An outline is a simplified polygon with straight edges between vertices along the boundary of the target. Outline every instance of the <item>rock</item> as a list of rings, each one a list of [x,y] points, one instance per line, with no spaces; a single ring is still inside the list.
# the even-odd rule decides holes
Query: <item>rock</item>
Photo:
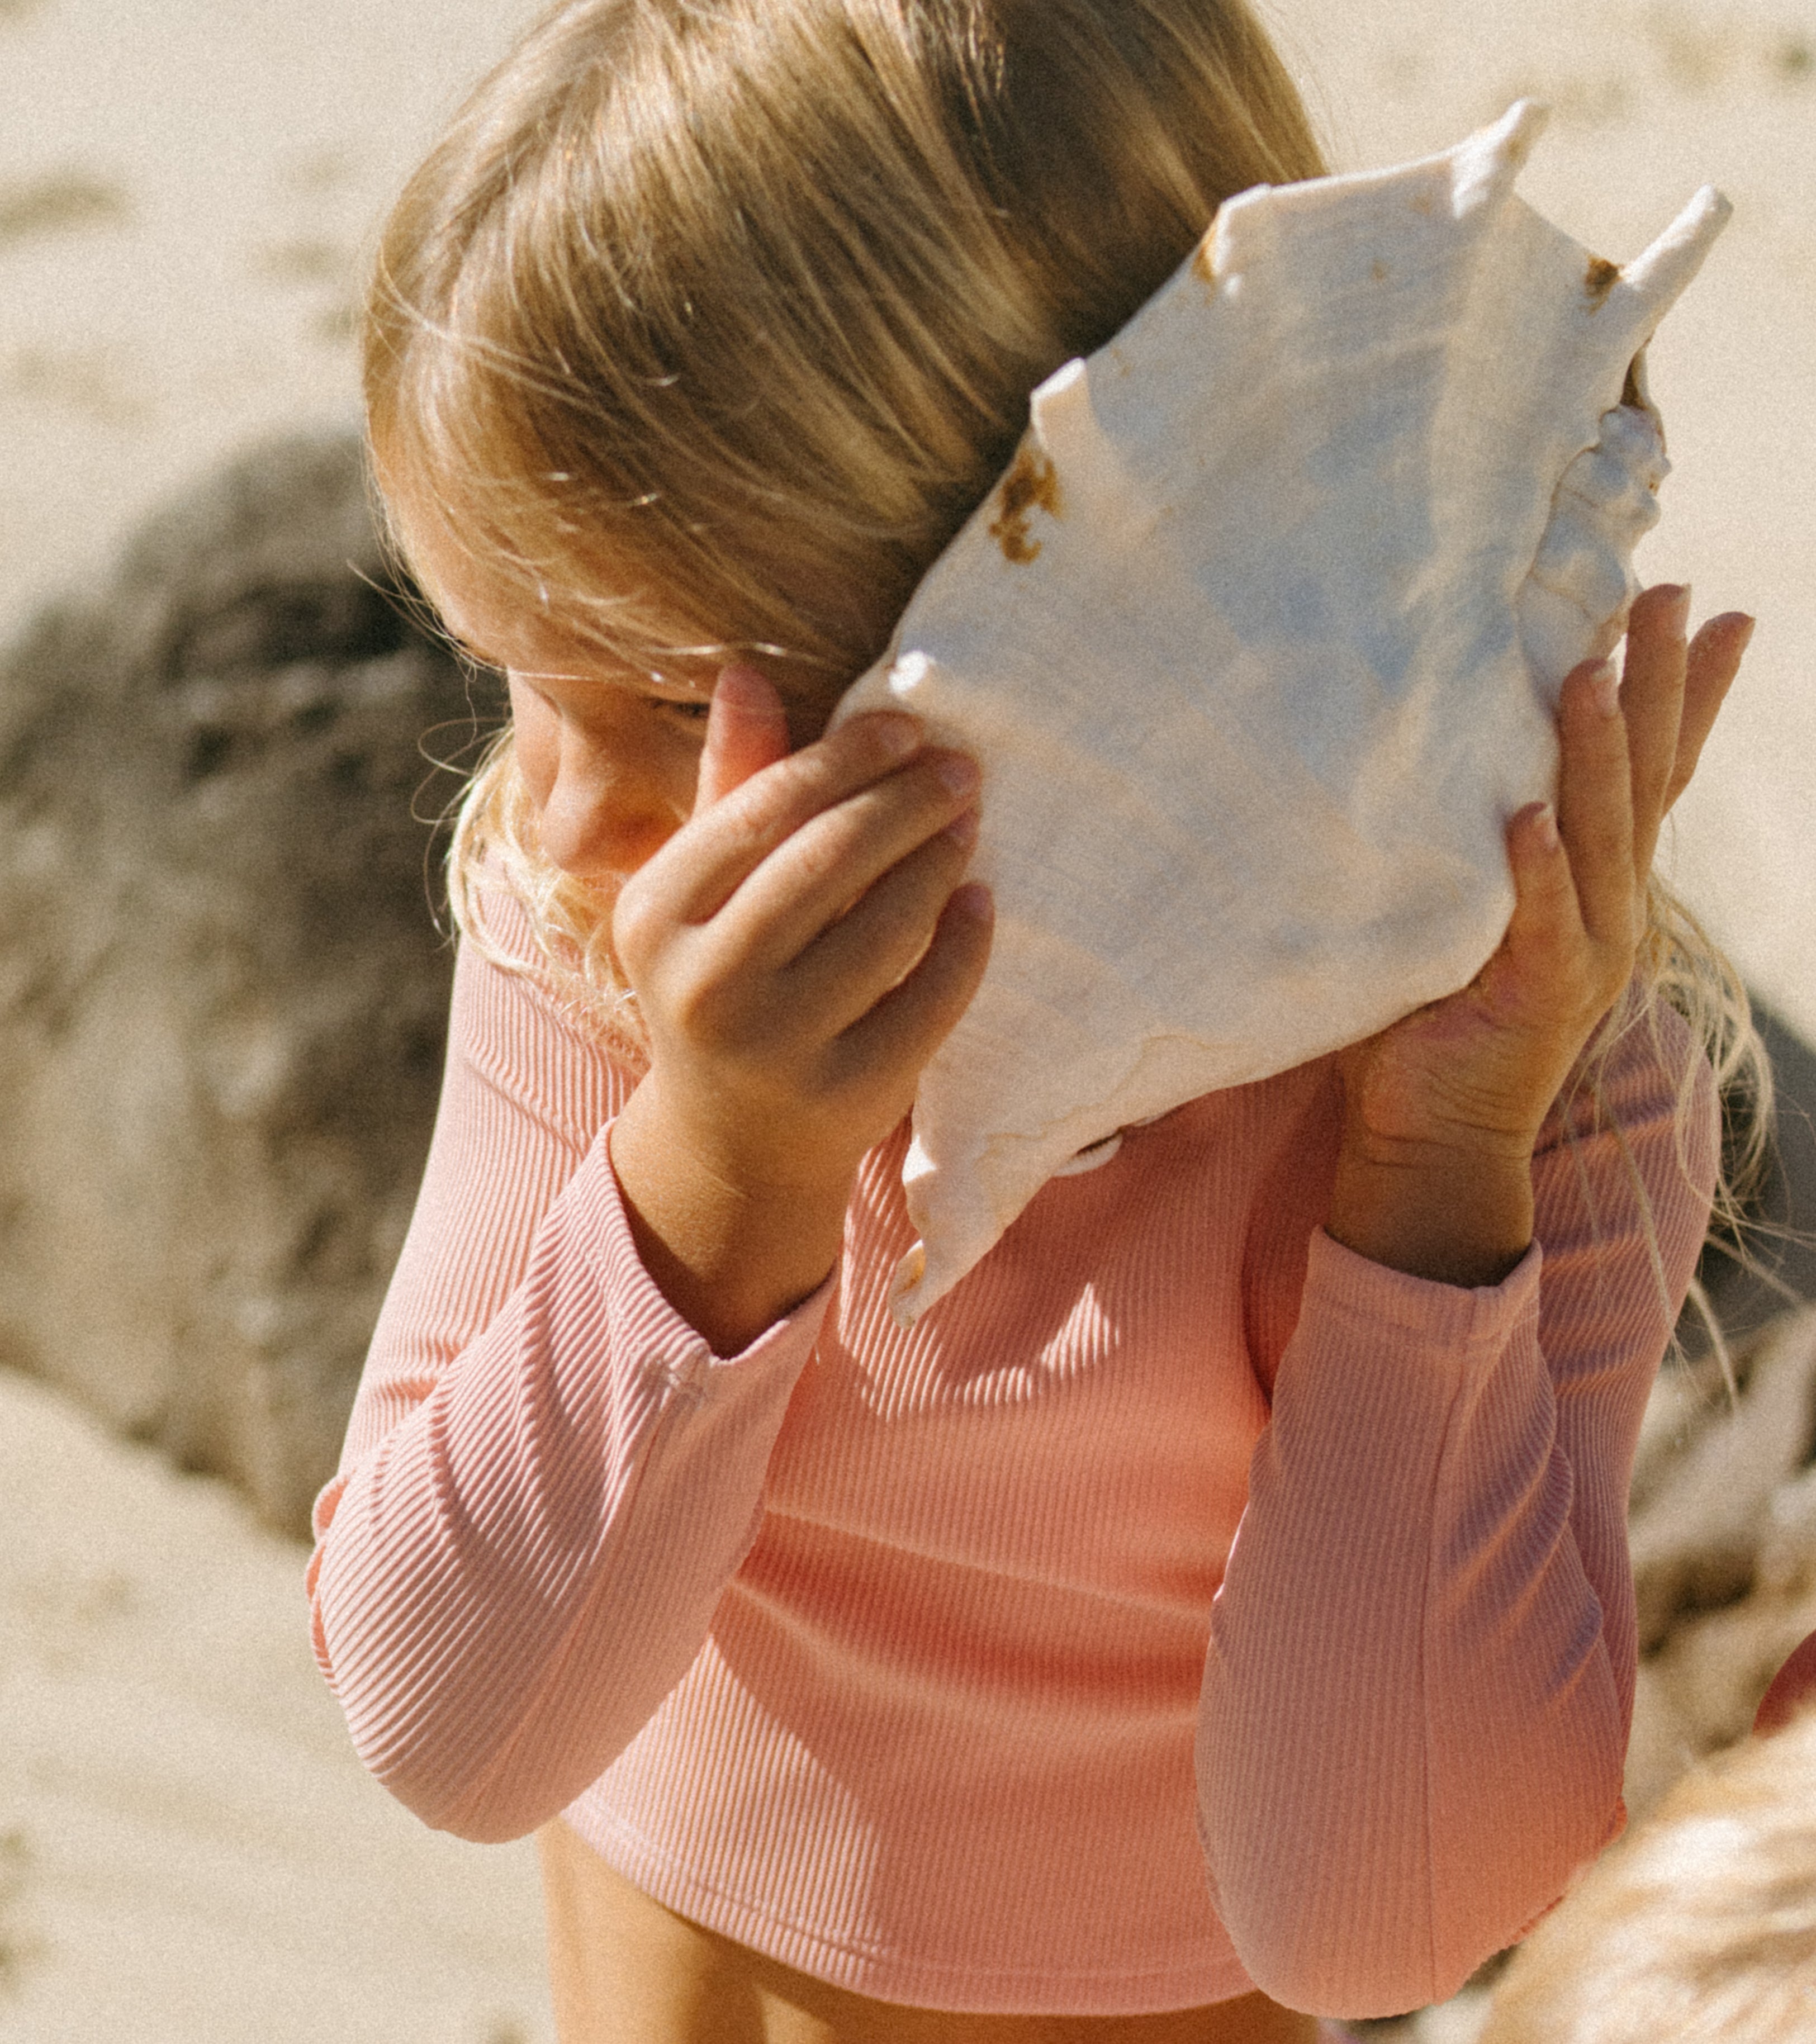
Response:
[[[1725,1608],[1751,1593],[1775,1496],[1809,1463],[1816,1420],[1816,1313],[1789,1317],[1756,1342],[1745,1356],[1741,1394],[1731,1408],[1709,1417],[1707,1404],[1722,1393],[1701,1371],[1704,1410],[1673,1454],[1654,1451],[1636,1472],[1630,1537],[1637,1600],[1641,1651],[1654,1651],[1685,1614]],[[1664,1394],[1674,1410],[1693,1392],[1679,1384]]]
[[[1630,1531],[1642,1658],[1627,1777],[1628,1805],[1636,1816],[1649,1808],[1691,1761],[1747,1735],[1760,1700],[1779,1666],[1816,1623],[1816,1308],[1784,1314],[1736,1350],[1737,1393],[1731,1398],[1711,1362],[1668,1372],[1652,1401],[1635,1471]]]
[[[1816,1625],[1816,1310],[1798,1304],[1816,1300],[1816,1053],[1756,1002],[1755,1013],[1772,1058],[1777,1097],[1768,1167],[1749,1201],[1745,1251],[1717,1237],[1705,1251],[1698,1270],[1733,1359],[1736,1381],[1730,1393],[1701,1320],[1688,1308],[1679,1330],[1684,1357],[1666,1366],[1649,1404],[1632,1480],[1630,1535],[1642,1658],[1627,1771],[1626,1802],[1636,1817],[1651,1808],[1694,1760],[1746,1735],[1761,1695],[1781,1662]]]
[[[149,524],[107,587],[49,612],[0,663],[0,1112],[10,1138],[0,1159],[0,1360],[56,1383],[127,1433],[159,1443],[181,1465],[236,1478],[274,1527],[302,1531],[313,1493],[332,1472],[364,1347],[413,1204],[438,1090],[451,957],[428,905],[428,833],[411,809],[433,776],[420,747],[428,733],[444,757],[476,735],[463,674],[415,624],[374,539],[356,442],[338,436],[284,441],[234,463]]]

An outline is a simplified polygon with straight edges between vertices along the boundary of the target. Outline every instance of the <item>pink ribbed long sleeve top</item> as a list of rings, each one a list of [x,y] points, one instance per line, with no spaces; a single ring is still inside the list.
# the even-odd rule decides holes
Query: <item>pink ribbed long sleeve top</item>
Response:
[[[887,1312],[888,1277],[912,1238],[899,1185],[905,1130],[865,1160],[834,1278],[738,1356],[719,1358],[665,1301],[638,1261],[605,1140],[632,1083],[539,982],[522,912],[493,897],[490,920],[529,974],[461,953],[444,1095],[421,1197],[362,1381],[339,1473],[320,1497],[309,1578],[317,1653],[367,1766],[427,1823],[480,1841],[516,1838],[560,1814],[615,1868],[676,1911],[798,1968],[879,1999],[953,2010],[1118,2015],[1196,2005],[1250,1990],[1325,2015],[1384,2015],[1442,1997],[1529,1924],[1616,1830],[1636,1653],[1624,1500],[1643,1405],[1706,1224],[1717,1132],[1707,1070],[1682,1143],[1673,1104],[1691,1051],[1676,1017],[1629,1032],[1607,1088],[1622,1132],[1549,1126],[1535,1162],[1538,1241],[1503,1285],[1468,1292],[1400,1275],[1343,1250],[1322,1231],[1335,1155],[1335,1078],[1327,1062],[1196,1101],[1127,1136],[1102,1168],[1050,1182],[978,1269],[907,1331]],[[1634,1175],[1650,1195],[1657,1263]]]

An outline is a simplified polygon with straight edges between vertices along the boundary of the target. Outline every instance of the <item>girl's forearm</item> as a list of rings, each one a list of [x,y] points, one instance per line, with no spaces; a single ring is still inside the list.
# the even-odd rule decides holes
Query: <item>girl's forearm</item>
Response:
[[[1419,1285],[1315,1238],[1298,1324],[1276,1373],[1270,1424],[1256,1447],[1246,1512],[1213,1610],[1195,1768],[1207,1862],[1225,1926],[1255,1984],[1290,2007],[1379,2017],[1449,1997],[1486,1954],[1515,1940],[1617,1827],[1625,1728],[1622,1684],[1572,1515],[1578,1496],[1596,1506],[1618,1483],[1594,1458],[1574,1466],[1538,1331],[1539,1274],[1528,1265],[1493,1291]],[[1638,1358],[1621,1381],[1649,1377],[1649,1358]]]
[[[1453,1151],[1454,1171],[1392,1173],[1392,1154],[1350,1124],[1332,1234],[1377,1228],[1385,1238],[1417,1220],[1426,1251],[1487,1239],[1495,1192],[1522,1213],[1529,1186],[1543,1254],[1492,1292],[1415,1284],[1314,1235],[1297,1325],[1274,1374],[1271,1420],[1256,1447],[1246,1511],[1213,1609],[1196,1767],[1204,1842],[1221,1913],[1252,1979],[1290,2006],[1382,2014],[1442,1999],[1551,1901],[1614,1828],[1635,1679],[1634,1608],[1625,1523],[1628,1472],[1650,1388],[1703,1240],[1721,1138],[1713,1075],[1703,1066],[1687,1116],[1678,1100],[1695,1050],[1686,1024],[1670,1009],[1620,1038],[1601,1075],[1601,1112],[1573,1128],[1554,1116],[1531,1154]],[[1461,1179],[1454,1230],[1438,1201]]]

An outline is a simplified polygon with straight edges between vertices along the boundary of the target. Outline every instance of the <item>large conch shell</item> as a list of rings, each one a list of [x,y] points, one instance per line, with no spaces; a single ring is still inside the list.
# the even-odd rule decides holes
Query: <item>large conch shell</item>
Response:
[[[978,996],[922,1074],[904,1185],[921,1241],[896,1274],[895,1311],[910,1320],[972,1268],[1050,1177],[1107,1155],[1119,1132],[1207,1092],[1266,1076],[1358,1039],[1469,982],[1500,941],[1512,905],[1505,820],[1554,787],[1556,693],[1572,666],[1617,643],[1635,588],[1630,563],[1668,464],[1637,358],[1727,218],[1727,202],[1706,189],[1646,255],[1622,271],[1545,221],[1512,190],[1545,111],[1528,102],[1447,153],[1388,171],[1254,190],[1227,203],[1196,255],[1098,354],[1065,365],[1033,394],[1030,430],[1008,473],[923,580],[884,659],[848,692],[838,715],[903,706],[983,766],[982,826],[972,870],[996,893],[995,947]]]

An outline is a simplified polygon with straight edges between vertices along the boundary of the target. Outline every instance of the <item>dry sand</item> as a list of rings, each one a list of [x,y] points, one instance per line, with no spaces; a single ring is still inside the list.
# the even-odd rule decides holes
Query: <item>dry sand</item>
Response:
[[[108,1440],[33,1386],[0,1377],[0,2034],[39,2044],[205,2044],[336,2039],[336,2044],[496,2044],[549,2034],[528,1849],[482,1851],[424,1833],[361,1773],[307,1652],[298,1551],[259,1532],[232,1496]],[[348,314],[375,215],[444,110],[529,9],[516,0],[0,0],[0,632],[98,565],[152,501],[249,439],[301,423],[355,416]],[[1269,13],[1307,74],[1343,166],[1379,163],[1446,144],[1528,91],[1553,101],[1558,118],[1524,188],[1553,217],[1610,256],[1634,254],[1701,181],[1720,182],[1739,211],[1702,282],[1666,327],[1653,367],[1680,469],[1643,567],[1653,578],[1693,576],[1706,606],[1755,609],[1764,620],[1749,676],[1683,809],[1679,876],[1756,984],[1816,1037],[1816,866],[1807,820],[1816,814],[1816,551],[1808,424],[1816,389],[1816,5],[1703,0],[1273,0]]]
[[[32,2044],[540,2044],[551,2038],[533,1846],[483,1849],[428,1831],[374,1785],[361,1768],[309,1652],[301,1549],[257,1528],[240,1498],[217,1481],[176,1475],[151,1452],[121,1444],[47,1391],[13,1377],[0,1390],[0,2037]]]

